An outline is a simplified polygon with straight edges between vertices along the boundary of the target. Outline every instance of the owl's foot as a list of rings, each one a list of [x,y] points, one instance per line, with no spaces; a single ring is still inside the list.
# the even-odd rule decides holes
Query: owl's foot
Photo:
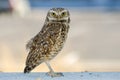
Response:
[[[49,72],[46,74],[52,77],[60,77],[65,76],[61,73],[57,73],[53,72]]]

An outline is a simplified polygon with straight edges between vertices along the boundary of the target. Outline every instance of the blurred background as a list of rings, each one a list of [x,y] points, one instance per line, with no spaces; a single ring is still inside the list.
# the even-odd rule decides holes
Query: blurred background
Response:
[[[67,8],[70,12],[71,16],[71,20],[69,34],[68,38],[64,47],[57,57],[54,58],[51,62],[51,64],[55,71],[71,72],[72,71],[76,72],[87,71],[96,71],[100,72],[109,71],[107,72],[116,71],[120,71],[120,0],[0,0],[0,71],[3,72],[23,72],[23,70],[25,66],[25,61],[28,54],[25,47],[26,43],[40,31],[44,23],[46,15],[49,9],[53,7],[62,7]],[[48,70],[47,66],[43,63],[42,64],[34,69],[33,72],[44,72],[48,71]]]

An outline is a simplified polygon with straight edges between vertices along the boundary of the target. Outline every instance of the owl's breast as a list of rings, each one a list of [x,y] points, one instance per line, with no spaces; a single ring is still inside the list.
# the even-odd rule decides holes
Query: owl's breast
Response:
[[[63,47],[67,37],[69,27],[70,26],[65,24],[59,23],[54,23],[56,24],[52,24],[55,26],[51,26],[50,31],[49,29],[50,33],[50,37],[51,41],[53,41],[54,44],[53,45],[52,50],[51,48],[51,53],[55,53],[54,54],[53,56],[57,55],[60,50],[61,52],[61,50]]]
[[[39,43],[42,43],[43,45],[43,42],[46,43],[48,46],[42,45],[45,47],[43,47],[45,51],[44,50],[45,55],[46,53],[45,58],[47,54],[47,57],[49,60],[56,56],[57,55],[59,51],[61,51],[62,48],[66,40],[69,27],[68,25],[64,24],[63,24],[59,22],[60,23],[51,23],[47,24],[45,28],[42,28],[45,30],[41,32],[45,32],[41,35],[43,39],[43,40],[44,41]]]
[[[51,35],[49,35],[51,40],[54,41],[55,45],[56,44],[59,42],[61,42],[61,43],[65,41],[66,40],[69,28],[69,25],[67,25],[59,22],[57,23],[53,23],[47,24],[50,26],[47,31],[49,31],[47,32]]]

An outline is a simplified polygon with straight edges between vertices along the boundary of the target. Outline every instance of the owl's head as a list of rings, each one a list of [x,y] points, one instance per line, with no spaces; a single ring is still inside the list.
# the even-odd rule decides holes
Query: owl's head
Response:
[[[52,22],[65,22],[69,23],[70,21],[70,15],[68,10],[63,8],[53,8],[49,10],[47,15],[46,19],[49,23],[49,21]]]

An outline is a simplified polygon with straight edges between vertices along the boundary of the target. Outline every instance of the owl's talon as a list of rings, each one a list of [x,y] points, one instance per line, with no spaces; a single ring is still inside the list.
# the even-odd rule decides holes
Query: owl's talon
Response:
[[[47,75],[53,77],[60,77],[64,76],[63,73],[60,73],[48,72]]]

